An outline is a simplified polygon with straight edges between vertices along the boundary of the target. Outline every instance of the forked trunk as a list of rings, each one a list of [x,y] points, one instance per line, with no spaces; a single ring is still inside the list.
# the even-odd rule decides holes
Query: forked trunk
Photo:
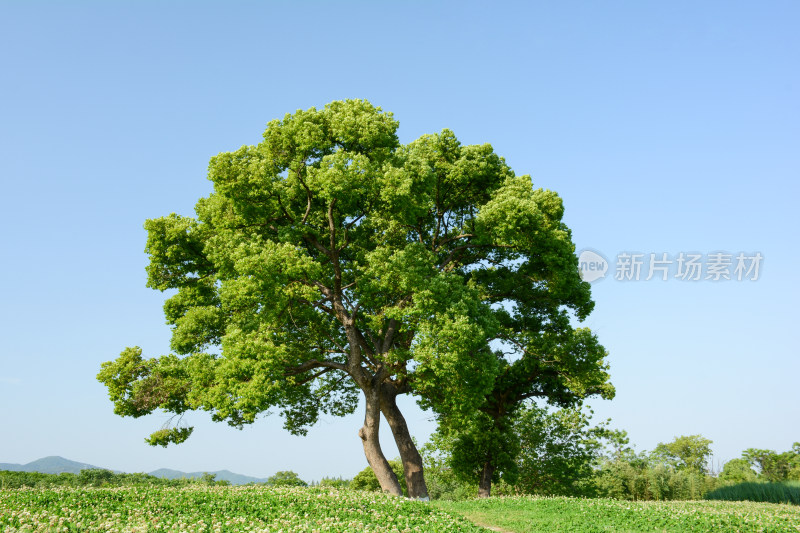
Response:
[[[495,468],[490,462],[486,462],[484,465],[479,484],[478,498],[487,498],[491,496],[491,492],[492,476],[495,470]]]
[[[428,500],[428,494],[427,488],[424,478],[422,458],[418,451],[409,431],[404,417],[396,404],[396,394],[387,384],[381,388],[380,403],[380,408],[392,431],[402,461],[409,498]]]
[[[362,441],[366,457],[369,464],[376,476],[383,492],[399,496],[403,495],[401,486],[396,475],[391,468],[381,449],[379,440],[380,408],[380,398],[377,390],[365,390],[366,408],[364,424],[358,433]]]

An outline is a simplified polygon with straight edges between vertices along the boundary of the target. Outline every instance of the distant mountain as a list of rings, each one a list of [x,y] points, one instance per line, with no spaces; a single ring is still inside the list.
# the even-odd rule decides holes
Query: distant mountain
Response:
[[[175,470],[162,468],[148,473],[152,476],[169,479],[192,478],[200,478],[206,473],[216,475],[216,480],[224,480],[228,481],[233,485],[240,485],[250,483],[262,483],[266,482],[266,478],[256,478],[231,472],[227,470],[208,472],[194,472],[188,473]]]
[[[42,458],[23,465],[18,464],[0,463],[0,470],[20,471],[29,472],[37,472],[49,474],[70,473],[76,474],[85,469],[92,469],[101,468],[89,464],[76,462],[57,456],[51,456]]]
[[[101,468],[90,464],[76,462],[57,456],[50,456],[24,464],[0,463],[0,470],[31,472],[37,472],[49,474],[70,473],[78,474],[81,470]],[[238,485],[250,483],[264,483],[266,479],[252,477],[231,472],[227,470],[207,472],[216,476],[215,480],[225,480],[234,485]],[[194,472],[188,473],[170,469],[160,469],[149,473],[156,477],[169,479],[192,478],[201,478],[206,472]],[[116,473],[121,473],[115,470]]]

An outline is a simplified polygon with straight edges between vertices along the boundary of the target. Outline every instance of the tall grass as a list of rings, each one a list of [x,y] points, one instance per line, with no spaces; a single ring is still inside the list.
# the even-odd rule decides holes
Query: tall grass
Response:
[[[796,505],[800,505],[800,482],[772,483],[747,482],[718,488],[706,494],[704,499],[711,500],[742,501],[748,501],[778,503],[787,503]]]

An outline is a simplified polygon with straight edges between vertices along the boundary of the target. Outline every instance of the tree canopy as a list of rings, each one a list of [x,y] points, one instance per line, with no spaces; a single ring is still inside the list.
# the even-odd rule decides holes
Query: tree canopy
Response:
[[[302,435],[322,414],[341,415],[355,411],[360,393],[365,399],[365,422],[359,433],[368,460],[384,490],[400,494],[399,481],[384,456],[377,438],[382,413],[397,442],[410,497],[426,497],[422,463],[395,397],[414,393],[423,405],[454,420],[470,418],[501,382],[523,397],[545,394],[559,402],[604,386],[607,380],[602,350],[588,331],[571,329],[571,318],[583,319],[593,308],[588,284],[581,281],[569,229],[562,223],[563,205],[556,192],[533,188],[529,175],[517,176],[488,144],[463,146],[449,129],[400,145],[393,116],[363,100],[346,100],[291,114],[269,123],[260,143],[212,157],[207,173],[215,192],[197,202],[196,217],[172,215],[147,221],[148,287],[173,291],[163,308],[172,330],[171,353],[146,360],[138,347],[126,348],[117,359],[103,364],[98,379],[106,385],[118,415],[139,417],[159,409],[181,416],[192,409],[210,411],[212,418],[239,428],[272,409],[280,410],[287,430]],[[155,445],[183,442],[192,428],[177,425],[159,429],[147,441]]]

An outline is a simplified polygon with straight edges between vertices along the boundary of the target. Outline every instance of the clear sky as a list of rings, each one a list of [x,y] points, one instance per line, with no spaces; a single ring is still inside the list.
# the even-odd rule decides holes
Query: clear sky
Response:
[[[136,420],[118,418],[95,376],[102,361],[114,359],[125,346],[141,345],[147,357],[167,353],[169,333],[161,311],[164,295],[146,288],[143,220],[174,212],[191,216],[195,201],[212,190],[204,175],[210,156],[258,142],[268,120],[337,99],[365,98],[396,115],[402,142],[450,127],[464,144],[490,142],[518,174],[531,174],[536,185],[560,192],[578,250],[591,247],[609,259],[610,273],[592,286],[597,309],[587,321],[608,349],[617,398],[610,402],[595,401],[596,419],[611,417],[642,451],[680,435],[699,434],[712,439],[716,462],[728,461],[750,446],[787,451],[800,437],[798,323],[800,128],[800,5],[796,2],[437,2],[226,2],[0,2],[0,276],[4,281],[0,310],[0,462],[27,462],[50,454],[126,471],[227,469],[260,477],[291,468],[307,480],[329,475],[351,476],[367,465],[356,433],[364,413],[343,419],[325,418],[304,439],[288,435],[275,415],[241,431],[210,422],[206,413],[188,415],[197,430],[185,444],[167,449],[148,447],[142,439],[165,421],[159,414]],[[640,280],[615,281],[616,256],[625,251],[677,258],[680,253],[762,254],[758,280],[718,281],[646,280],[647,262]],[[409,400],[404,403],[410,428],[421,443],[434,428],[429,418]],[[384,447],[391,458],[397,451],[386,437]]]

